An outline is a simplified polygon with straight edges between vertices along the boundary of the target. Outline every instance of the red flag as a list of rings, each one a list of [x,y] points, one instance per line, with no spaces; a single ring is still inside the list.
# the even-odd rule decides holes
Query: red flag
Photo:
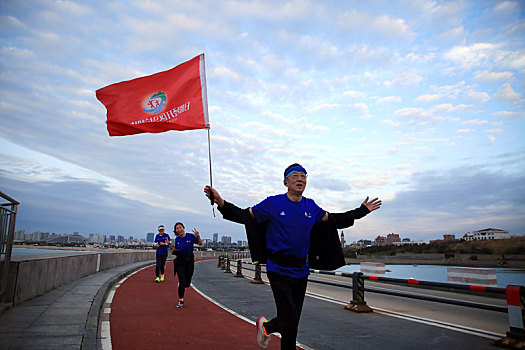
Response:
[[[106,86],[96,91],[96,98],[104,104],[107,110],[107,128],[110,136],[121,136],[142,133],[158,133],[170,130],[187,130],[209,128],[204,61],[204,53],[169,70],[151,75]]]

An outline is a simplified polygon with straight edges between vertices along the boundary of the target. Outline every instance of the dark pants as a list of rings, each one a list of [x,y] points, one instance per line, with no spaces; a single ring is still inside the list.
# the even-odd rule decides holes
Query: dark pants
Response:
[[[164,274],[165,263],[167,258],[167,253],[166,255],[156,254],[156,266],[155,271],[156,277],[159,277],[161,275],[165,275]]]
[[[178,256],[174,261],[174,273],[178,278],[179,283],[178,286],[178,293],[179,299],[184,298],[185,288],[190,287],[192,278],[194,271],[194,256],[188,257]]]
[[[294,278],[273,272],[266,272],[272,289],[277,310],[277,316],[265,324],[265,328],[268,333],[279,332],[281,335],[281,349],[296,349],[296,340],[299,321],[305,296],[308,278]]]

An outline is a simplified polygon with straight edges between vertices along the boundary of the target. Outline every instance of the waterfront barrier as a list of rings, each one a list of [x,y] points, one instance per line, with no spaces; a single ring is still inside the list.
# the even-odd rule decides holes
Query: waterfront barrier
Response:
[[[370,262],[363,262],[361,263],[360,264],[360,270],[364,275],[384,276],[386,271],[385,265],[384,263]]]
[[[100,253],[86,252],[86,254],[79,254],[67,256],[46,257],[46,258],[31,257],[24,260],[11,261],[9,265],[7,289],[2,302],[14,305],[18,305],[25,301],[45,293],[62,285],[79,279],[90,274],[109,269],[118,266],[155,259],[155,251],[142,251],[140,252],[108,252]],[[0,265],[4,263],[0,261]]]
[[[83,254],[50,256],[44,257],[34,256],[10,261],[7,272],[7,277],[2,275],[7,281],[5,292],[3,296],[3,303],[10,305],[18,305],[37,296],[44,294],[64,284],[72,282],[88,275],[116,267],[143,261],[155,262],[155,249],[144,251],[127,251],[123,252],[115,251],[87,251]],[[196,251],[195,255],[199,258],[208,257],[215,257],[217,253],[213,252]],[[0,273],[3,269],[5,261],[0,261]]]
[[[496,345],[509,348],[518,349],[525,349],[525,286],[509,286],[506,287],[507,305],[510,328],[505,337],[496,341]]]
[[[496,269],[477,268],[459,267],[452,267],[448,266],[447,269],[447,278],[449,282],[465,284],[473,284],[477,285],[486,286],[497,287],[497,280]]]

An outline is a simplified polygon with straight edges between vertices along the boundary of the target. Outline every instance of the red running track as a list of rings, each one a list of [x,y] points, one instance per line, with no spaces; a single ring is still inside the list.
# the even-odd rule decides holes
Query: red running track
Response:
[[[190,350],[199,349],[229,350],[236,349],[258,349],[256,342],[256,330],[255,326],[223,309],[202,296],[191,287],[186,289],[185,296],[185,304],[183,309],[175,308],[178,301],[177,289],[178,281],[173,274],[173,262],[166,262],[165,281],[160,283],[155,283],[155,265],[151,266],[136,273],[124,281],[116,291],[111,305],[110,322],[112,349],[186,349]],[[280,349],[280,339],[273,334],[267,349]]]

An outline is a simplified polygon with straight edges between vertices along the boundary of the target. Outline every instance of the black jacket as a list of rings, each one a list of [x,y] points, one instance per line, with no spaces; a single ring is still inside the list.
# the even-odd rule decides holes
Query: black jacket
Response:
[[[308,256],[308,262],[311,269],[334,270],[346,264],[345,263],[340,240],[337,230],[349,227],[354,224],[354,220],[362,218],[370,212],[366,206],[362,205],[359,208],[342,213],[330,213],[328,221],[324,222],[319,222],[314,225],[310,233],[310,246]],[[266,246],[266,224],[257,222],[250,214],[248,208],[242,209],[231,203],[225,201],[224,206],[217,209],[222,213],[224,219],[245,225],[246,232],[252,261],[265,264],[269,255]]]

